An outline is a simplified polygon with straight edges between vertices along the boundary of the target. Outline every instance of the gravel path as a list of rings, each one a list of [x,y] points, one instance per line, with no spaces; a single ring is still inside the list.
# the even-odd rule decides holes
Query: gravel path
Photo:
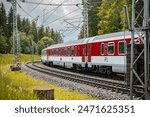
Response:
[[[84,94],[91,95],[98,98],[98,99],[103,100],[128,100],[131,98],[126,94],[124,94],[113,92],[109,90],[104,89],[90,86],[74,82],[63,79],[56,77],[44,74],[34,70],[28,68],[24,65],[22,65],[22,70],[28,72],[26,73],[34,77],[45,81],[51,84],[54,84],[59,86],[64,87],[71,90],[75,90],[79,92],[83,92]]]

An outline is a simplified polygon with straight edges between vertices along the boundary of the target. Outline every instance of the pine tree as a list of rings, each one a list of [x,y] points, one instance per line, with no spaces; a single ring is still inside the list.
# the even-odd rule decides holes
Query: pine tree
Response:
[[[11,46],[10,45],[9,36],[8,32],[9,32],[7,24],[7,20],[6,11],[4,7],[3,3],[0,3],[0,22],[1,20],[0,27],[1,32],[0,37],[1,35],[0,39],[1,45],[0,44],[1,48],[0,54],[1,53],[6,53],[10,52]]]
[[[8,18],[8,36],[11,37],[13,32],[13,11],[12,6],[9,11]]]
[[[98,23],[100,19],[97,15],[98,13],[98,6],[99,8],[101,4],[101,0],[88,0],[88,6],[89,4],[88,13],[88,27],[89,37],[94,36],[96,36],[98,33]]]
[[[38,29],[38,36],[39,40],[43,38],[44,36],[44,26],[40,26]]]
[[[1,23],[0,24],[0,28],[1,26],[4,32],[5,37],[7,34],[7,23],[6,25],[7,21],[6,23],[7,19],[6,12],[4,6],[2,2],[0,5],[0,19]]]

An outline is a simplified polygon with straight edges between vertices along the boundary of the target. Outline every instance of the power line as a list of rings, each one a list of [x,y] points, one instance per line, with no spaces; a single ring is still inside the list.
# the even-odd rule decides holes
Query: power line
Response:
[[[80,9],[76,9],[74,10],[71,12],[70,12],[67,14],[54,20],[46,24],[45,26],[58,20],[66,16],[68,16],[68,15],[73,13],[79,10]]]
[[[27,14],[29,14],[35,10],[40,4],[43,0],[41,0],[32,10]],[[25,18],[27,16],[26,14]]]
[[[67,36],[72,34],[76,32],[78,29],[76,28],[70,32],[64,35],[68,35]],[[78,27],[80,27],[80,26],[82,23],[83,22],[79,23]]]
[[[36,19],[38,17],[39,18],[41,13],[43,12],[42,11],[38,14],[40,15],[37,15]],[[46,9],[48,6],[47,4],[47,6],[42,10],[46,10]],[[50,4],[53,0],[52,0],[48,3]]]
[[[82,5],[81,3],[73,4],[56,4],[52,3],[54,4],[50,3],[40,3],[41,4],[39,5],[44,5],[57,6],[71,6],[69,7],[73,6],[77,6]],[[25,3],[32,4],[39,4],[38,2],[33,2],[24,0]],[[21,1],[23,2],[24,1],[20,0]]]
[[[33,19],[34,19],[34,17],[30,15],[27,11],[25,11],[23,7],[16,1],[16,2],[18,5],[22,10],[23,11],[29,16]]]
[[[63,4],[66,0],[63,0],[61,4],[53,9],[49,12],[47,12],[47,13],[43,15],[43,17],[48,14],[50,13],[52,14],[48,15],[48,17],[45,22],[46,22],[53,13]],[[67,1],[68,1],[69,0],[67,0]]]

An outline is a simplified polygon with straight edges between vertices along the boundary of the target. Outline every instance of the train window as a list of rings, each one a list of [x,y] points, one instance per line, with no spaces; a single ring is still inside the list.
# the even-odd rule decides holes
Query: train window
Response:
[[[53,50],[51,50],[51,54],[53,57]]]
[[[83,47],[82,50],[82,55],[85,55],[86,51],[86,47]]]
[[[102,43],[101,46],[101,53],[103,56],[104,52],[104,43]]]
[[[108,54],[114,54],[114,42],[109,42],[108,45]]]
[[[60,53],[60,50],[58,48],[57,50],[57,54],[59,57]]]
[[[57,48],[55,51],[55,54],[57,57],[58,53]]]
[[[75,46],[75,56],[77,56],[77,46]]]
[[[119,48],[118,46],[119,50],[119,54],[124,54],[125,52],[125,42],[119,42]]]
[[[60,52],[58,48],[57,50],[57,56],[59,56],[59,52]]]
[[[53,57],[53,50],[51,50],[51,54]]]
[[[62,54],[64,57],[64,48],[62,48]]]
[[[90,55],[91,53],[91,45],[88,45],[87,48],[87,54]]]
[[[66,48],[64,48],[64,54],[66,57],[67,52],[66,54]]]
[[[73,55],[75,55],[75,50],[73,46],[71,50],[71,55],[75,56]]]
[[[59,49],[57,49],[57,57],[59,54]]]
[[[54,54],[56,57],[56,50],[54,50]]]
[[[58,55],[57,51],[58,52],[56,48],[55,53],[56,57]]]
[[[62,48],[60,48],[59,51],[59,56],[63,55],[62,54]]]
[[[70,55],[70,48],[68,48],[68,53],[67,51],[69,57]]]

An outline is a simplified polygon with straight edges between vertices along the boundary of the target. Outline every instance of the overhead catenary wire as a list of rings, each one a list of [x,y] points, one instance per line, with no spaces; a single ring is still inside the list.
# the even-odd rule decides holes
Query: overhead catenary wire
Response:
[[[25,0],[24,3],[33,4],[45,5],[56,6],[71,6],[69,7],[74,6],[82,5],[82,3],[70,4],[62,4],[48,3],[41,3],[39,4],[38,2],[34,2]],[[23,0],[19,0],[21,1]]]
[[[40,12],[37,13],[39,14],[35,14],[38,16],[34,17],[36,16],[33,17],[31,13],[33,13],[33,12],[43,1],[44,0],[39,0],[39,2],[37,2],[35,7],[33,8],[32,9],[30,12],[25,9],[21,6],[22,4],[20,6],[20,3],[17,3],[21,10],[22,8],[23,12],[25,12],[26,15],[24,16],[28,16],[32,18],[31,20],[37,21],[35,19],[39,20],[39,18],[41,18],[45,19],[45,21],[43,20],[45,24],[44,25],[42,24],[44,26],[48,26],[48,25],[53,23],[61,19],[65,19],[63,18],[65,17],[81,9],[78,9],[80,8],[74,10],[72,9],[73,11],[68,12],[70,13],[66,12],[68,13],[64,15],[59,17],[57,16],[59,18],[53,19],[50,21],[49,20],[50,18],[48,17],[52,17],[52,15],[56,12],[59,7],[63,6],[67,7],[67,6],[71,5],[75,7],[80,4],[76,3],[78,4],[69,4],[70,3],[69,1],[67,5],[67,3],[68,2],[66,2],[67,0],[63,0],[61,1],[63,2],[59,4],[55,4],[52,6],[57,6],[53,9],[47,9],[47,7],[51,6],[50,3],[51,5],[53,0],[52,0],[48,3],[44,5],[46,5],[46,7],[44,7],[44,10],[42,10],[43,11],[45,10],[49,10],[47,11],[46,12],[42,14],[43,13],[40,13],[41,11],[40,9]],[[73,19],[72,17],[68,20],[82,19],[83,17],[78,18],[74,17]],[[74,30],[78,30],[76,27]],[[81,2],[80,5],[82,5]],[[46,16],[45,17],[45,18],[42,17]],[[42,8],[43,9],[43,6]],[[64,4],[65,1],[66,3],[65,2]]]
[[[35,19],[40,18],[40,15],[41,13],[34,18],[33,16],[30,15],[30,13],[33,11],[30,11],[30,13],[27,12],[19,3],[17,2],[18,5],[26,13],[26,16],[30,16],[32,18],[32,20],[35,20]],[[49,16],[51,16],[56,11],[56,9],[58,9],[59,7],[62,6],[62,5],[66,0],[63,0],[63,2],[60,4],[58,4],[56,8],[52,9],[51,11],[46,13],[46,14],[43,15],[43,18],[45,15],[49,14],[50,12],[51,14]],[[52,1],[54,1],[52,0],[47,5],[44,9],[46,9],[50,3],[51,4]],[[41,3],[43,0],[40,1],[39,3],[36,3],[37,5],[41,5]],[[24,2],[30,2],[25,0]],[[23,2],[22,0],[19,1]],[[33,9],[34,10],[35,8]],[[68,0],[67,0],[68,1]],[[46,4],[45,5],[46,5]],[[36,6],[37,7],[37,6]],[[51,13],[52,12],[52,13]],[[42,16],[42,15],[41,15]],[[46,22],[46,21],[45,22]]]
[[[43,26],[45,26],[57,21],[58,20],[71,14],[79,10],[80,9],[76,9],[71,12],[67,13],[67,14],[56,19],[50,22],[49,22],[45,25]]]
[[[35,19],[40,17],[40,16],[42,12],[42,11],[47,9],[48,5],[38,14],[40,15],[37,15]],[[50,4],[53,0],[52,0],[48,3]]]
[[[21,10],[33,19],[35,18],[29,14],[17,1],[16,2],[18,5],[20,9],[23,9]]]
[[[45,15],[49,14],[47,19],[45,20],[46,23],[47,21],[54,12],[56,12],[56,11],[63,3],[66,2],[66,0],[63,0],[60,5],[54,8],[51,11],[46,13],[46,14],[43,14],[43,18]],[[49,14],[50,12],[51,14]],[[68,1],[68,0],[67,0]]]
[[[28,14],[32,13],[40,4],[40,3],[44,1],[42,0],[35,6],[35,7],[31,9],[31,10]],[[25,17],[26,17],[26,16],[25,15]]]
[[[69,33],[68,33],[64,35],[68,35],[67,36],[72,34],[76,32],[78,29],[76,27],[75,29],[70,31]],[[79,23],[78,27],[80,27],[80,26],[82,23],[83,22]],[[65,30],[65,32],[66,32],[66,31]]]

